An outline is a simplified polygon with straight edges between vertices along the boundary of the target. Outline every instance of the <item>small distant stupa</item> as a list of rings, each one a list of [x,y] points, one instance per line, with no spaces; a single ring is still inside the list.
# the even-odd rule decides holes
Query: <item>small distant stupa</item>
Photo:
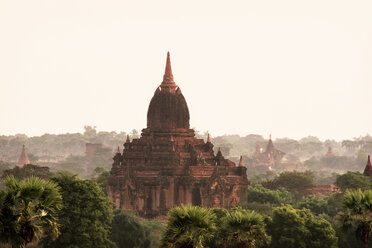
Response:
[[[22,146],[22,151],[17,164],[21,166],[25,165],[26,164],[30,164],[30,161],[27,153],[25,147],[25,145]]]
[[[326,152],[325,157],[330,158],[335,156],[332,150],[332,148],[330,145],[328,148],[327,154]]]
[[[370,159],[370,155],[368,155],[368,158],[367,163],[365,169],[363,173],[364,176],[372,177],[372,165]]]

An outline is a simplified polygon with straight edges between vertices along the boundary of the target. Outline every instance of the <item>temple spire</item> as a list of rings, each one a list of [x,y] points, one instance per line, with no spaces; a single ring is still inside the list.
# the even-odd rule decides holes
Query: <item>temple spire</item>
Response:
[[[208,132],[207,138],[207,142],[211,143],[210,134]]]
[[[170,54],[168,51],[167,54],[166,66],[165,70],[164,79],[169,78],[171,78],[173,80],[172,68],[171,67]]]
[[[130,139],[128,134],[127,137],[126,142],[129,143],[130,143]]]
[[[239,167],[244,167],[243,160],[242,156],[240,156]]]
[[[325,157],[334,157],[333,150],[332,152],[332,148],[330,145],[328,148],[327,154],[326,152]]]
[[[21,165],[30,164],[30,161],[27,153],[25,147],[25,145],[22,146],[22,151],[20,156],[18,160],[18,165]]]
[[[370,158],[370,155],[368,155],[368,158],[366,166],[364,172],[362,173],[366,176],[372,177],[372,166]]]
[[[117,148],[117,153],[121,153],[120,150],[119,145]]]
[[[163,90],[173,90],[176,88],[176,84],[173,77],[170,58],[170,54],[168,51],[167,56],[165,72],[163,77],[163,81],[161,84],[162,91]]]

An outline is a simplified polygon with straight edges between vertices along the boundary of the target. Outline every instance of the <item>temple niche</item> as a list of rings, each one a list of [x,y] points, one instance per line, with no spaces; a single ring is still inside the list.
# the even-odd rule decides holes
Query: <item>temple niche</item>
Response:
[[[188,107],[180,88],[174,83],[169,54],[168,52],[163,82],[156,89],[149,106],[147,114],[147,128],[143,129],[140,138],[131,140],[127,136],[122,153],[118,147],[107,184],[107,192],[115,207],[134,211],[143,217],[154,217],[167,214],[168,210],[174,206],[182,204],[189,204],[207,207],[228,207],[235,203],[246,200],[248,182],[246,172],[246,168],[241,160],[238,165],[224,157],[220,149],[215,156],[213,149],[213,145],[208,135],[207,141],[195,138],[194,130],[190,128],[189,119],[190,119]]]

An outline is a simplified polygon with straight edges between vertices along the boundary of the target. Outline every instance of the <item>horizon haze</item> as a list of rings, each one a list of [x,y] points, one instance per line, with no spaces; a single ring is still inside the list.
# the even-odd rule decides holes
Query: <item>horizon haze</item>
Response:
[[[50,133],[56,134],[82,132],[85,125],[96,126],[98,131],[127,131],[145,128],[147,109],[154,92],[161,82],[165,68],[166,52],[170,51],[174,80],[185,96],[190,112],[190,125],[201,131],[209,131],[213,137],[225,134],[259,134],[267,138],[271,132],[274,139],[285,137],[298,139],[311,135],[322,139],[350,139],[372,133],[372,28],[371,1],[289,1],[190,1],[186,2],[170,1],[152,1],[134,2],[114,0],[106,1],[40,1],[7,1],[0,2],[0,106],[1,112],[0,135],[24,134],[34,136]]]

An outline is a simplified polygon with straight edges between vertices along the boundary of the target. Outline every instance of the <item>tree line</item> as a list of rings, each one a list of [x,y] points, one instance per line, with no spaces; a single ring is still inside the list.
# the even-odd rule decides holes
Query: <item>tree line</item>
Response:
[[[2,188],[0,195],[0,243],[9,244],[13,247],[128,247],[264,247],[270,248],[289,247],[325,247],[371,247],[372,199],[372,180],[358,172],[349,172],[335,177],[336,191],[323,195],[316,194],[312,190],[315,184],[315,173],[310,171],[300,172],[283,172],[278,175],[270,175],[250,185],[247,192],[247,202],[242,202],[233,206],[229,209],[213,208],[204,208],[197,206],[179,206],[170,210],[163,222],[139,218],[135,213],[122,210],[113,210],[113,206],[105,194],[105,187],[108,175],[108,171],[100,167],[96,168],[93,179],[82,179],[67,172],[51,172],[48,168],[35,165],[26,165],[22,167],[5,170],[1,178]]]

